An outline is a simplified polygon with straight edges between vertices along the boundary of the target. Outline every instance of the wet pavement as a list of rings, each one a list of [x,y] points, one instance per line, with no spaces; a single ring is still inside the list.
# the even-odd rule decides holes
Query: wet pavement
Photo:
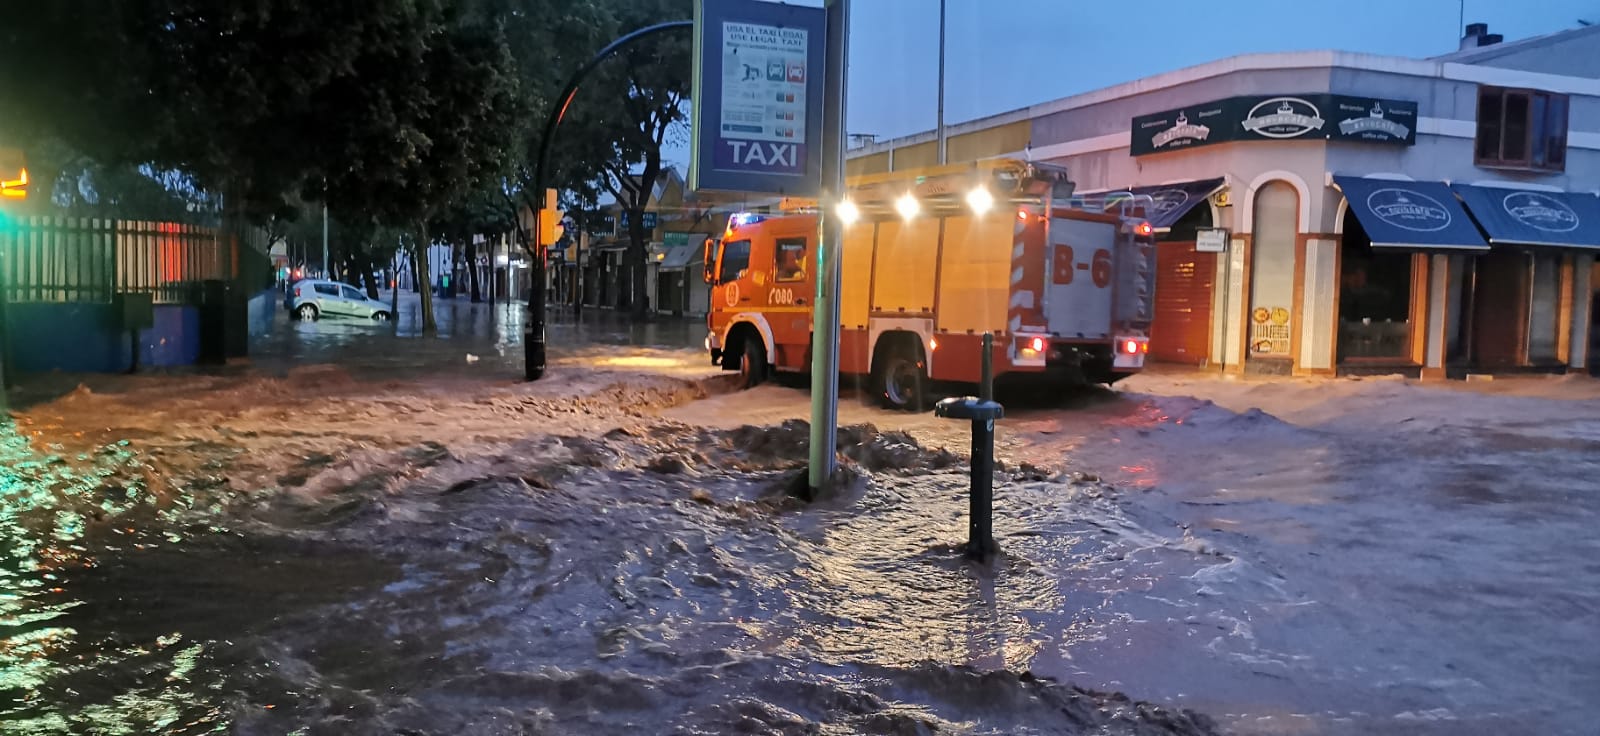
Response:
[[[247,365],[211,374],[98,378],[66,394],[42,380],[0,435],[0,533],[9,541],[0,557],[0,731],[8,733],[479,734],[1211,733],[1335,734],[1591,734],[1600,682],[1595,633],[1600,630],[1600,502],[1594,487],[1600,392],[1583,383],[1536,385],[1525,395],[1488,396],[1384,381],[1251,384],[1167,376],[1137,377],[1125,390],[1014,397],[999,431],[996,532],[1005,554],[988,567],[965,562],[965,433],[959,423],[875,410],[850,397],[840,409],[846,480],[840,492],[806,506],[781,493],[805,462],[805,392],[776,385],[733,394],[704,360],[695,321],[630,327],[605,313],[551,328],[552,377],[521,384],[519,307],[455,304],[441,310],[440,338],[413,337],[404,311],[399,324],[282,323]]]

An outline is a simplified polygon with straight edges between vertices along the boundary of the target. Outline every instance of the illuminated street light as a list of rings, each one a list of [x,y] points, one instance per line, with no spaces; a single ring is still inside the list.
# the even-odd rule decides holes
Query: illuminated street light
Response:
[[[994,203],[994,197],[982,186],[974,189],[968,193],[966,200],[970,208],[977,214],[983,214],[990,210]]]
[[[838,204],[836,212],[842,223],[847,226],[852,225],[859,219],[860,212],[857,206],[850,199],[845,199]]]
[[[903,218],[908,220],[915,216],[919,210],[919,203],[911,193],[907,192],[898,199],[895,204],[895,208]]]

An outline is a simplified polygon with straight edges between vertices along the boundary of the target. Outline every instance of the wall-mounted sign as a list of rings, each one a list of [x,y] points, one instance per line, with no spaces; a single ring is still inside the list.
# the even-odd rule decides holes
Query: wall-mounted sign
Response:
[[[817,196],[820,182],[825,16],[824,9],[750,0],[697,0],[695,16],[691,162],[689,184],[693,190],[715,190]]]
[[[1417,109],[1416,102],[1322,94],[1230,98],[1133,118],[1130,152],[1136,156],[1227,142],[1262,140],[1338,140],[1405,145],[1415,144]]]
[[[646,230],[654,230],[658,224],[658,216],[657,212],[645,211],[642,217],[643,225]],[[621,210],[620,221],[620,228],[625,231],[630,227],[631,220],[628,209]]]
[[[1226,251],[1228,240],[1228,233],[1227,229],[1212,228],[1197,230],[1195,250],[1201,252],[1221,253]]]

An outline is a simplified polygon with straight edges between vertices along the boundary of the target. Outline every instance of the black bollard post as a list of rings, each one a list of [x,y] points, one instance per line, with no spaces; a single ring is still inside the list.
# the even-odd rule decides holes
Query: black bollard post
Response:
[[[969,510],[969,538],[965,550],[967,557],[985,562],[997,551],[992,522],[994,457],[994,421],[1004,416],[1004,407],[993,400],[992,334],[984,333],[982,340],[983,352],[981,360],[980,397],[961,397],[944,399],[936,405],[935,414],[940,417],[970,419],[972,426]]]

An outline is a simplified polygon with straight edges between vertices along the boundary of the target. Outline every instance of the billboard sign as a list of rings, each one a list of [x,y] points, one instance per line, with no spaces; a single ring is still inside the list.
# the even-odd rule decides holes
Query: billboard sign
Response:
[[[816,196],[820,185],[825,12],[820,8],[793,6],[755,0],[696,0],[690,182],[691,189]]]

